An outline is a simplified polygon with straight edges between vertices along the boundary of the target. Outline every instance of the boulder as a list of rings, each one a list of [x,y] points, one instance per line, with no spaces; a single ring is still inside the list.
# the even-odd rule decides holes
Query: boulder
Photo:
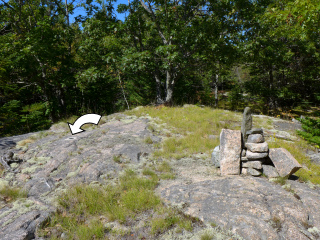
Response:
[[[246,155],[246,149],[242,149],[241,156],[241,157],[245,157]]]
[[[251,130],[252,126],[252,120],[251,109],[248,107],[247,106],[244,110],[243,114],[243,118],[241,126],[241,132],[243,140],[243,144],[246,143],[247,139],[247,137],[246,132],[250,130]]]
[[[248,172],[249,175],[254,176],[259,176],[263,173],[253,168],[248,168],[247,172]]]
[[[242,157],[241,155],[241,161],[248,161],[248,158],[246,157]]]
[[[268,146],[267,142],[263,142],[265,143],[246,143],[245,146],[249,151],[254,152],[268,152]]]
[[[241,143],[241,131],[237,130],[222,129],[220,136],[220,163],[221,175],[236,175],[240,174],[240,165]]]
[[[246,161],[248,162],[243,162],[242,165],[243,168],[249,168],[260,169],[258,170],[262,169],[262,162],[260,161]]]
[[[248,169],[246,168],[242,168],[241,171],[242,174],[247,175],[248,173]]]
[[[274,178],[279,177],[279,175],[275,167],[274,167],[270,165],[262,165],[262,167],[264,175],[266,175],[266,177],[270,178]]]
[[[278,172],[281,177],[286,177],[291,175],[297,171],[302,167],[297,161],[291,154],[289,151],[283,148],[272,148],[274,149],[269,149],[269,157],[273,163]]]
[[[248,159],[249,160],[261,159],[267,157],[268,155],[268,153],[266,152],[262,153],[256,152],[252,152],[249,150],[247,150],[246,155],[246,156]]]
[[[261,143],[265,141],[264,136],[261,134],[252,134],[248,136],[247,143]]]
[[[256,128],[252,129],[246,132],[247,135],[256,134],[263,134],[263,132],[262,128]]]
[[[220,147],[218,146],[216,146],[213,151],[211,157],[213,163],[215,167],[219,168],[220,166]]]

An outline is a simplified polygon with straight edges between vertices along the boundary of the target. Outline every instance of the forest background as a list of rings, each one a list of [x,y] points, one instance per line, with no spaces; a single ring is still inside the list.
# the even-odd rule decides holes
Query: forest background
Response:
[[[319,117],[320,88],[320,2],[316,0],[234,0],[212,0],[208,1],[196,0],[149,0],[130,0],[125,4],[118,4],[114,1],[98,0],[73,1],[69,0],[0,0],[0,137],[47,129],[53,123],[71,116],[89,113],[108,114],[132,108],[139,105],[160,104],[171,105],[196,104],[241,111],[246,106],[250,106],[255,113],[267,114],[287,119],[297,118],[302,115],[313,117],[302,120],[306,131],[303,136],[320,145],[320,123]],[[126,15],[119,19],[121,13]],[[79,8],[83,9],[78,16]]]

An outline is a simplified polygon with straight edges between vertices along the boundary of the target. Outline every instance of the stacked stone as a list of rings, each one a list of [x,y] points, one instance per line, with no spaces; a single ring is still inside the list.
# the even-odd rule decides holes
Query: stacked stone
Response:
[[[268,152],[269,150],[268,145],[264,138],[263,134],[263,130],[260,128],[255,128],[257,129],[252,129],[246,132],[246,142],[244,143],[244,147],[242,151],[241,162],[242,171],[240,171],[244,174],[249,174],[253,176],[260,176],[262,173],[263,164],[268,156]]]
[[[262,129],[258,128],[252,129],[252,121],[251,110],[247,107],[244,111],[242,124],[241,125],[241,131],[237,130],[222,129],[220,136],[220,146],[217,146],[212,153],[212,161],[215,167],[220,167],[221,175],[230,175],[247,174],[254,176],[259,176],[263,173],[267,178],[284,177],[288,177],[300,169],[301,165],[297,161],[286,149],[281,148],[269,149],[268,145],[264,138]]]

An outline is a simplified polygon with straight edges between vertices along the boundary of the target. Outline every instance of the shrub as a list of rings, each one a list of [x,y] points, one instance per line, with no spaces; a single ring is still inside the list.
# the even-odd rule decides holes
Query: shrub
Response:
[[[318,147],[319,149],[320,143],[320,119],[312,119],[307,117],[304,119],[300,119],[300,120],[302,124],[302,128],[306,131],[303,131],[297,130],[298,134],[308,141],[312,143],[315,143]]]

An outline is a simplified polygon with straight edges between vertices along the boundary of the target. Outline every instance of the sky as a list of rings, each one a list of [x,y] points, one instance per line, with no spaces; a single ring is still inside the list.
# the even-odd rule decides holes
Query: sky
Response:
[[[115,6],[114,5],[115,10],[115,14],[116,14],[118,19],[124,21],[125,19],[126,14],[121,14],[117,13],[117,6],[120,4],[128,4],[128,0],[116,0],[118,1],[114,2]],[[80,8],[75,9],[74,13],[71,15],[70,16],[70,22],[74,22],[74,17],[75,17],[81,14],[81,15],[85,16],[85,12],[84,9],[79,7]],[[128,16],[128,13],[127,14]]]

